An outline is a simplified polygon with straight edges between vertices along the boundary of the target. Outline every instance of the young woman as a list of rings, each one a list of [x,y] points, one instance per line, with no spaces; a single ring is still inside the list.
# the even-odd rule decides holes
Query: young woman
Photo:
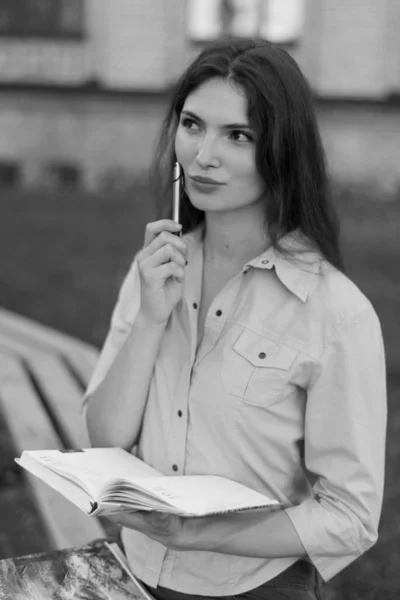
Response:
[[[215,598],[287,599],[320,598],[320,582],[327,581],[376,543],[382,499],[386,418],[385,365],[380,323],[369,301],[343,273],[336,220],[329,200],[324,157],[309,88],[296,63],[286,52],[263,40],[228,40],[204,51],[188,68],[179,81],[167,115],[156,160],[160,180],[170,192],[173,162],[180,161],[184,180],[182,228],[166,218],[147,225],[143,249],[138,253],[124,282],[112,318],[111,328],[86,396],[88,427],[93,446],[137,447],[138,457],[168,475],[218,474],[232,479],[280,501],[282,510],[193,519],[134,513],[119,518],[124,546],[132,572],[160,599]]]

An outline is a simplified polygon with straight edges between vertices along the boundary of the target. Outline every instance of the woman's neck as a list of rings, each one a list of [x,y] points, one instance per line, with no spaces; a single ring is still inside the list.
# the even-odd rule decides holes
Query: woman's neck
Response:
[[[255,215],[256,218],[238,218],[234,219],[232,214],[211,213],[207,213],[205,221],[204,252],[205,260],[217,268],[232,267],[240,268],[247,262],[258,256],[269,247],[269,242],[265,230],[265,222],[259,215]]]

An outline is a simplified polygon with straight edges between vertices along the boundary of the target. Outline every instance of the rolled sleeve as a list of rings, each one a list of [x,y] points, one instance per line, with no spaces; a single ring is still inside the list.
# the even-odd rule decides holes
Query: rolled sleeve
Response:
[[[317,477],[313,489],[314,495],[297,506],[289,507],[286,511],[302,542],[308,555],[326,582],[372,546],[377,540],[383,493],[387,410],[385,360],[382,336],[379,320],[370,305],[353,318],[343,321],[338,325],[325,350],[307,393],[307,400],[305,420],[305,467]]]
[[[140,280],[136,257],[135,257],[119,291],[117,302],[112,312],[110,328],[102,348],[100,355],[93,373],[84,395],[81,411],[84,417],[89,399],[104,378],[128,336],[131,330],[140,308]]]

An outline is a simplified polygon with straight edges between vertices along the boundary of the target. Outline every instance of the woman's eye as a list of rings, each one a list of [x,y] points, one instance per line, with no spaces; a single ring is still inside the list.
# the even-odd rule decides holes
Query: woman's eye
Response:
[[[183,118],[181,121],[181,125],[186,129],[190,130],[191,131],[197,131],[199,130],[199,126],[196,122],[189,118]]]
[[[250,135],[239,130],[234,130],[230,132],[230,137],[233,141],[238,142],[249,142],[253,141],[252,137]]]

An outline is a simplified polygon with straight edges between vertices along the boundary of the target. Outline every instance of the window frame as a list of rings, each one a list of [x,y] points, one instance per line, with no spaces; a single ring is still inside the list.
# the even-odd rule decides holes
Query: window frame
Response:
[[[49,3],[50,9],[53,14],[49,13],[48,20],[53,20],[53,24],[49,22],[47,26],[42,28],[30,28],[29,26],[21,27],[21,22],[26,22],[29,9],[29,4],[30,0],[11,0],[10,4],[12,8],[12,18],[14,22],[10,25],[8,29],[0,29],[0,40],[4,39],[41,40],[57,41],[80,40],[86,38],[86,0],[78,0],[77,5],[81,4],[80,13],[80,22],[78,28],[70,31],[62,28],[60,15],[62,10],[63,3],[69,0],[53,0]]]
[[[213,37],[209,37],[193,36],[190,31],[190,13],[188,13],[186,20],[186,38],[192,47],[197,48],[206,48],[221,40],[230,38],[230,34],[221,33]],[[298,47],[301,42],[302,35],[300,34],[293,36],[289,36],[278,41],[271,40],[267,37],[259,36],[267,41],[272,41],[277,46],[287,49],[292,49]],[[261,33],[255,32],[249,37],[258,37]],[[201,3],[201,0],[187,0],[193,3],[197,2]],[[260,7],[261,12],[266,9],[264,8]]]

